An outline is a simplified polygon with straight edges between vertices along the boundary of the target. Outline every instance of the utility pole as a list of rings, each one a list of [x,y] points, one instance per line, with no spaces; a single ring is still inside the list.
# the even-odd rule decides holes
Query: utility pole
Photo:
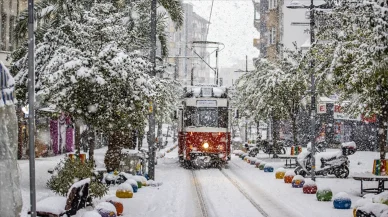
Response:
[[[315,63],[313,59],[312,59],[310,64],[311,82],[311,149],[312,161],[311,178],[314,182],[315,180],[315,166],[316,168],[315,161],[315,130],[316,112],[315,85],[315,78],[314,73]],[[311,0],[310,9],[310,49],[315,41],[315,35],[314,30],[315,26],[314,9],[314,0]]]
[[[35,136],[34,132],[35,124],[35,82],[34,59],[35,40],[34,37],[34,0],[28,0],[28,39],[29,37],[28,44],[28,90],[29,114],[28,118],[29,144],[29,160],[30,166],[29,164],[30,180],[30,203],[31,217],[36,217],[36,200],[35,177]]]
[[[155,107],[151,101],[151,107],[149,117],[149,130],[148,134],[149,138],[148,139],[149,153],[148,174],[150,179],[155,180],[155,109],[152,107]],[[154,77],[156,76],[156,26],[157,4],[157,0],[152,0],[151,5],[151,46],[150,59],[152,63],[152,67],[151,76]]]
[[[310,137],[312,161],[311,178],[314,182],[315,180],[315,171],[316,167],[315,162],[315,139],[316,105],[316,94],[314,70],[315,66],[315,61],[311,59],[310,65],[310,69],[311,77],[310,75],[311,83],[311,110],[310,114],[311,128]],[[315,25],[314,10],[315,6],[314,5],[314,0],[311,0],[310,5],[311,6],[299,5],[298,4],[286,6],[287,8],[296,9],[309,9],[310,11],[310,48],[312,47],[312,46],[315,42],[315,35],[314,31]]]

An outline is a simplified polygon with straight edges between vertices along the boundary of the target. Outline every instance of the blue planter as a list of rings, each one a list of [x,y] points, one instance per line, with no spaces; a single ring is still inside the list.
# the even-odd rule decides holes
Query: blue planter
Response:
[[[351,200],[349,199],[335,199],[333,202],[334,208],[337,209],[350,209],[351,207]]]
[[[264,172],[273,172],[274,170],[274,168],[272,167],[264,167]]]
[[[138,186],[133,184],[131,184],[131,185],[133,189],[133,191],[135,194],[138,190]]]
[[[305,181],[298,181],[300,182],[296,181],[292,181],[292,187],[295,188],[303,188]]]

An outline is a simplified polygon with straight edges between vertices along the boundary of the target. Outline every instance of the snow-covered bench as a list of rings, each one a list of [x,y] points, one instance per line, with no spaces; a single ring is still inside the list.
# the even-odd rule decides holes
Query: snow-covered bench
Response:
[[[287,160],[286,161],[285,167],[288,168],[295,168],[297,165],[297,155],[289,155],[285,154],[287,155],[278,155],[278,158],[283,159]],[[295,163],[292,163],[292,161],[293,159]]]
[[[388,181],[388,176],[378,176],[373,174],[367,173],[359,173],[353,175],[353,179],[356,180],[361,181],[361,195],[363,195],[365,193],[380,193],[386,190],[388,190],[388,188],[385,188],[385,182]],[[378,183],[377,188],[364,188],[363,185],[363,181],[377,181]]]
[[[71,216],[76,214],[79,209],[85,208],[88,200],[89,194],[90,178],[85,179],[75,183],[71,186],[68,192],[67,197],[62,197],[58,196],[46,198],[38,202],[36,206],[37,216],[46,217],[54,217],[67,216]]]

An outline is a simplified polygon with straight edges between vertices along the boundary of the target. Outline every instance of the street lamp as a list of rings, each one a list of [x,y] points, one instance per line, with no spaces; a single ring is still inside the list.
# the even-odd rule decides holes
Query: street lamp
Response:
[[[310,63],[311,77],[311,131],[311,139],[310,137],[311,145],[311,153],[312,157],[311,162],[312,166],[311,167],[311,178],[314,182],[315,180],[315,122],[316,110],[315,106],[316,102],[315,103],[316,99],[315,93],[316,95],[315,86],[315,78],[313,70],[314,68],[314,60],[312,59]],[[310,9],[310,48],[315,41],[314,26],[315,28],[314,9],[314,0],[311,0],[310,6],[307,6],[295,1],[296,2],[291,2],[291,4],[285,7],[292,9]]]

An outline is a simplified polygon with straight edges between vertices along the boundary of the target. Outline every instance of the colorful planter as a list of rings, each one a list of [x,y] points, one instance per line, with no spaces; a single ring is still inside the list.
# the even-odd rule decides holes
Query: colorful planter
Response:
[[[257,160],[257,159],[253,157],[250,159],[250,163],[251,165],[255,165],[255,164]]]
[[[371,172],[375,175],[382,176],[388,175],[387,167],[388,163],[387,162],[388,160],[375,159],[374,161],[373,168],[373,172]]]
[[[278,168],[275,173],[275,178],[278,179],[283,179],[285,175],[286,171],[285,169],[281,167],[282,168]]]
[[[350,198],[348,194],[344,192],[339,192],[334,196],[333,205],[335,209],[350,209],[352,203]]]
[[[295,188],[303,188],[303,186],[305,182],[304,177],[300,175],[296,175],[292,180],[292,187]]]
[[[325,189],[318,189],[316,195],[318,201],[331,201],[333,195],[331,189],[327,188]]]
[[[289,154],[293,155],[297,155],[301,153],[302,151],[302,147],[300,146],[291,146],[291,153]]]
[[[270,164],[266,164],[264,167],[264,172],[273,172],[274,171],[274,167]]]
[[[117,217],[117,213],[116,208],[112,203],[106,202],[101,202],[103,203],[99,203],[95,208],[95,209],[101,216],[102,217]]]
[[[261,165],[260,163],[259,168],[260,170],[264,170],[266,162],[261,162]]]
[[[311,180],[306,180],[304,185],[303,186],[303,193],[306,194],[316,194],[317,192],[317,186],[315,182]]]
[[[256,168],[259,168],[259,164],[260,165],[262,161],[258,160],[256,160],[255,165]]]
[[[111,201],[106,201],[114,205],[116,209],[117,215],[117,216],[121,216],[123,212],[124,208],[122,203],[120,202],[109,200]]]
[[[295,172],[293,171],[287,171],[285,174],[284,178],[284,182],[287,183],[292,183],[292,181],[295,175]]]

